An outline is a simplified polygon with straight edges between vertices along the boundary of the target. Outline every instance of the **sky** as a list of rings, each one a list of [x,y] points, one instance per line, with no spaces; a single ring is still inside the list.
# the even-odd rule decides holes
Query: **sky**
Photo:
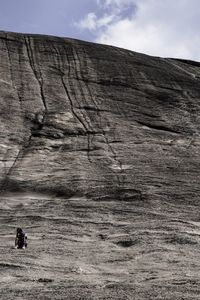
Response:
[[[28,33],[34,33],[47,34],[68,37],[116,46],[156,56],[169,57],[176,57],[200,61],[200,0],[0,0],[0,30]]]

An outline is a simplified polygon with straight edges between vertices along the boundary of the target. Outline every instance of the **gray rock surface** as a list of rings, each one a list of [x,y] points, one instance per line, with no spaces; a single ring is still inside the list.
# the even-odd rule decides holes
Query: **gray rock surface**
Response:
[[[200,63],[186,60],[153,57],[118,48],[75,40],[55,37],[0,32],[0,170],[1,200],[0,204],[1,220],[0,289],[3,299],[174,299],[199,299],[200,261],[199,245],[200,241],[199,199],[200,101]],[[12,249],[16,226],[25,228],[29,236],[29,248],[23,252]]]

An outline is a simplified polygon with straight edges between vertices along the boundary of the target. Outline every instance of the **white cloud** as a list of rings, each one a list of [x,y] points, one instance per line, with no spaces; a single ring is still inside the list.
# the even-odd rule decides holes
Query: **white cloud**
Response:
[[[92,31],[96,34],[96,42],[113,45],[152,55],[187,58],[196,60],[200,60],[200,36],[199,32],[200,24],[200,0],[110,0],[97,0],[99,7],[102,8],[102,15],[99,17],[95,16],[94,20],[95,26],[88,25],[88,29]]]
[[[132,9],[131,5],[135,3],[135,0],[96,0],[98,6],[102,9],[102,13],[98,18],[96,13],[95,12],[91,12],[87,14],[84,18],[74,24],[77,27],[81,29],[85,29],[89,30],[93,32],[96,31],[96,36],[100,36],[102,32],[104,32],[107,28],[121,19],[121,14],[126,8]]]
[[[97,17],[95,13],[91,12],[93,13],[88,13],[85,17],[85,18],[81,20],[81,21],[75,24],[77,26],[83,29],[96,30]]]
[[[93,13],[88,13],[82,20],[77,23],[76,22],[76,27],[77,26],[82,29],[87,29],[91,31],[93,31],[103,27],[108,27],[112,22],[115,17],[114,15],[110,15],[106,14],[104,15],[100,18],[97,17],[95,13],[91,12]]]

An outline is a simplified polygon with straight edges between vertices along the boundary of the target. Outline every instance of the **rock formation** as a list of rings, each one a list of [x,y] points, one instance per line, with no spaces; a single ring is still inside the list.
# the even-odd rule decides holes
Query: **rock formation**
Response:
[[[68,196],[73,195],[85,195],[99,198],[104,197],[118,197],[136,199],[147,198],[171,199],[175,201],[179,199],[194,200],[199,183],[197,179],[199,175],[198,165],[199,101],[200,90],[198,76],[200,72],[198,63],[177,60],[156,58],[117,48],[60,38],[14,34],[1,32],[0,39],[1,63],[0,67],[1,101],[1,185],[3,190],[31,190]]]
[[[39,275],[45,277],[48,271],[50,279],[28,277],[37,295],[41,285],[52,284],[56,291],[53,274],[58,271],[67,282],[73,281],[72,286],[65,287],[64,294],[58,296],[68,299],[181,299],[188,292],[186,299],[197,299],[192,297],[198,293],[197,268],[191,246],[199,243],[197,232],[198,221],[197,210],[199,206],[200,172],[198,168],[200,145],[199,135],[200,129],[200,63],[187,60],[153,57],[114,47],[57,37],[0,32],[0,102],[1,106],[0,125],[0,171],[2,226],[6,233],[9,225],[11,235],[14,226],[22,224],[31,231],[32,236],[36,235],[35,227],[40,226],[26,258],[32,267],[44,272]],[[14,269],[22,268],[15,261],[16,252],[12,252],[7,263],[1,263],[7,274],[8,281]],[[45,248],[48,239],[41,234],[45,229],[48,234],[59,240],[62,236],[60,251]],[[7,251],[2,244],[2,257],[7,260]],[[187,277],[185,273],[193,265],[193,272]],[[180,244],[184,253],[182,262],[180,256]],[[10,297],[16,297],[16,291],[11,291]],[[28,292],[23,299],[32,299]],[[23,277],[24,269],[20,270],[18,275]],[[16,278],[14,282],[20,291],[20,287]],[[89,292],[83,289],[83,281]],[[54,254],[58,263],[54,265]],[[167,258],[166,253],[170,253],[170,259]],[[188,237],[192,231],[196,234]],[[101,285],[101,292],[96,286]],[[156,290],[161,297],[157,298]],[[46,256],[41,252],[41,246]]]

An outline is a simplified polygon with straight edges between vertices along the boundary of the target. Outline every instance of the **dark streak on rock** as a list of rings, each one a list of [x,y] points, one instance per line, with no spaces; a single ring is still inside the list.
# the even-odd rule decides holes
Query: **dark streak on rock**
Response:
[[[151,129],[153,129],[161,131],[165,131],[171,133],[179,134],[180,132],[177,131],[162,125],[159,125],[147,123],[140,121],[138,121],[136,122]]]

